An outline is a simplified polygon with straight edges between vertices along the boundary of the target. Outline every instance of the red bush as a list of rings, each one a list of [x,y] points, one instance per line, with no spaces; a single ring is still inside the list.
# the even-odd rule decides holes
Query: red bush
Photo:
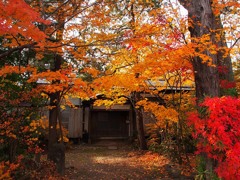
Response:
[[[200,106],[203,108],[203,114],[196,113],[191,113],[188,119],[191,125],[195,128],[195,132],[193,134],[194,138],[198,139],[197,149],[198,148],[197,153],[204,152],[208,155],[209,158],[217,159],[218,164],[215,170],[218,176],[224,179],[240,179],[240,99],[235,98],[231,97],[224,97],[220,98],[217,97],[213,98],[206,98],[204,102]],[[207,108],[205,112],[204,108]]]

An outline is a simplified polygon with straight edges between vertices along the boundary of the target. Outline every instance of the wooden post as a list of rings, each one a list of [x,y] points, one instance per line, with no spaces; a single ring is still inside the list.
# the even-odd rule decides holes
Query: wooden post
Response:
[[[70,114],[68,127],[69,135],[70,138],[78,138],[82,137],[83,132],[82,131],[83,123],[83,119],[82,115],[83,111],[82,108],[75,109],[71,108],[70,110]]]

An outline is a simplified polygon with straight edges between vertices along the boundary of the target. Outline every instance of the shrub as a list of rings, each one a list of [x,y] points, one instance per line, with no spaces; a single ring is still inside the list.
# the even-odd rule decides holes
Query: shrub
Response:
[[[240,179],[240,129],[239,131],[240,123],[240,99],[229,97],[216,98],[206,98],[204,102],[199,106],[203,109],[202,113],[195,112],[190,114],[189,119],[190,124],[194,127],[195,131],[192,136],[198,140],[197,147],[198,148],[197,153],[201,153],[202,152],[206,153],[208,157],[217,160],[217,166],[215,170],[218,176],[224,179]]]

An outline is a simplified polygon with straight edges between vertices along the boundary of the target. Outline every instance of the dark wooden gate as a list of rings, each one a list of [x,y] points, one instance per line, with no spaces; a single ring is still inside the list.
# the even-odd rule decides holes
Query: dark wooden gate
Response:
[[[128,137],[128,133],[129,111],[92,111],[91,116],[91,129],[90,136],[95,139],[102,138],[124,138]]]

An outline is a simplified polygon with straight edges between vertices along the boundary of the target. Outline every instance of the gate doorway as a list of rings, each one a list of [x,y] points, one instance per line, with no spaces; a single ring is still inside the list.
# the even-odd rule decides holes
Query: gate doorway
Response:
[[[128,137],[129,135],[129,111],[92,111],[91,114],[91,128],[90,135],[92,139],[123,139]]]

